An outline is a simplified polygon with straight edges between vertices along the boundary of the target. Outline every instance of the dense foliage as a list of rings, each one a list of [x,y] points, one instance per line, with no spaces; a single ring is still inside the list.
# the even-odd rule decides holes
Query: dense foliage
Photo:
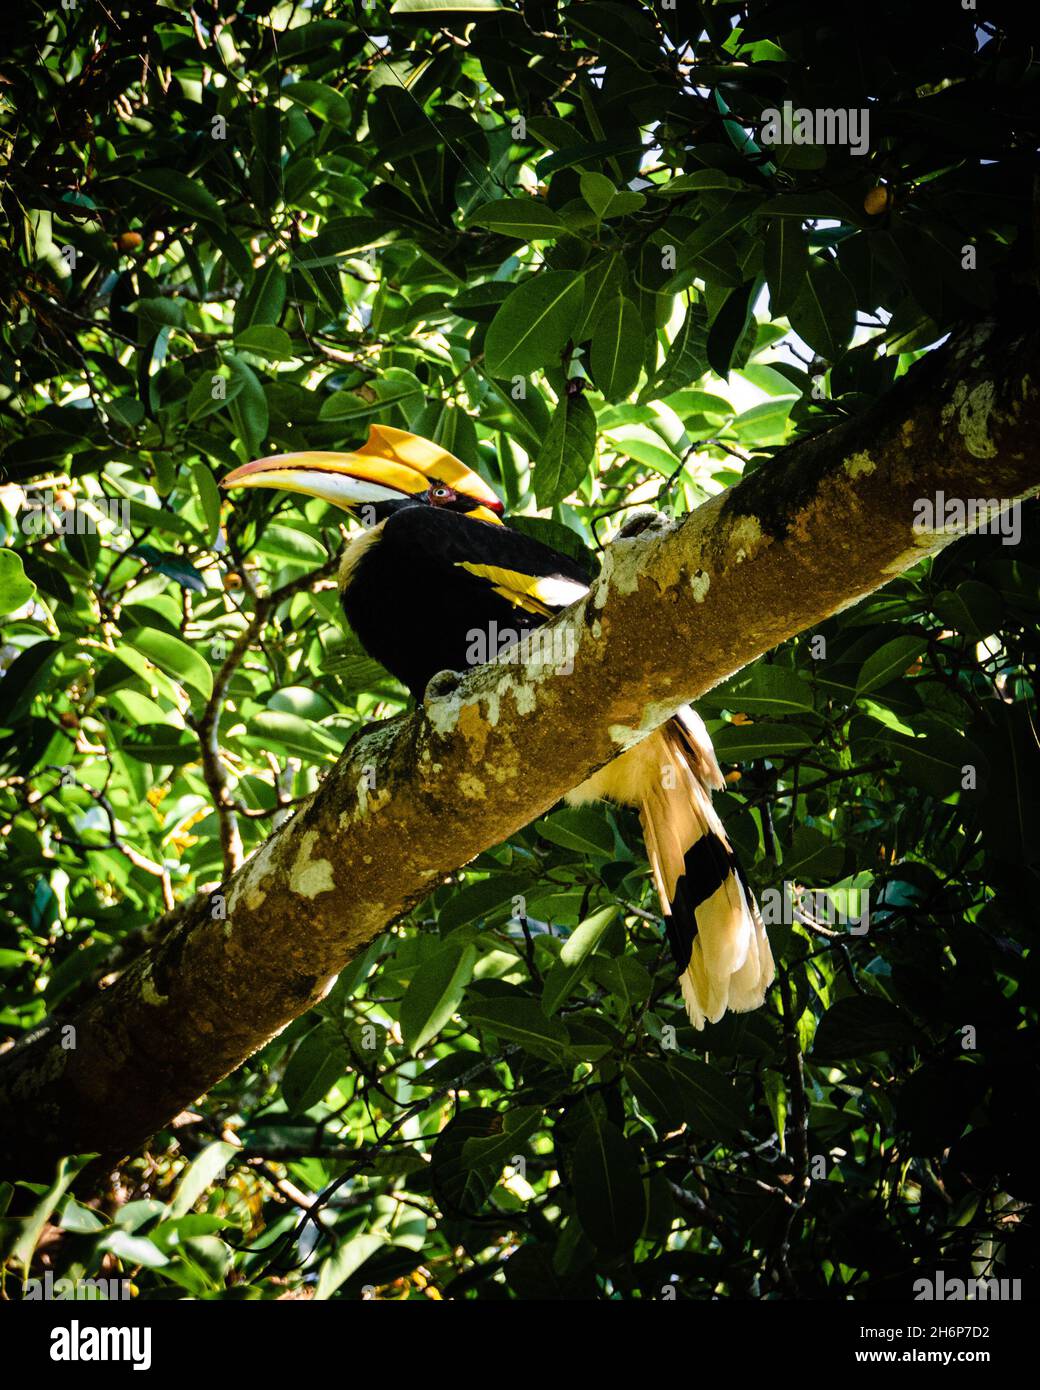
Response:
[[[0,961],[8,1037],[73,1008],[138,949],[141,929],[259,845],[364,722],[402,710],[406,693],[359,649],[340,612],[331,574],[343,515],[289,494],[251,493],[224,504],[215,480],[260,453],[357,444],[376,420],[438,439],[495,485],[524,529],[590,561],[635,502],[682,514],[795,440],[862,411],[958,323],[1027,294],[1037,76],[1013,6],[987,24],[958,4],[644,4],[634,0],[399,0],[392,5],[236,3],[31,8],[0,67],[6,246],[0,265],[4,517]],[[123,1166],[97,1194],[65,1192],[72,1167],[25,1218],[28,1188],[4,1186],[9,1270],[131,1275],[142,1296],[467,1297],[723,1296],[910,1297],[916,1276],[1035,1271],[1035,965],[1039,761],[1033,703],[1040,546],[1027,508],[1020,535],[971,536],[733,678],[700,703],[730,777],[719,807],[768,912],[780,977],[764,1009],[694,1033],[682,1013],[634,812],[558,809],[466,867],[349,966],[330,995]],[[763,111],[869,109],[869,147],[765,142]],[[789,909],[798,888],[819,890],[802,922]]]

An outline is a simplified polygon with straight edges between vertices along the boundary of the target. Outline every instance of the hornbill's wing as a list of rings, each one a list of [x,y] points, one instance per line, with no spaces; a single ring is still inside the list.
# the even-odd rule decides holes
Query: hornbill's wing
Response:
[[[559,575],[533,575],[500,565],[465,560],[453,562],[469,573],[487,581],[497,593],[515,606],[547,618],[574,602],[588,591],[587,583]]]
[[[490,524],[461,514],[409,508],[396,523],[421,533],[422,544],[451,566],[487,584],[488,588],[522,611],[547,618],[578,600],[588,591],[589,579],[583,567],[571,558],[508,526]]]

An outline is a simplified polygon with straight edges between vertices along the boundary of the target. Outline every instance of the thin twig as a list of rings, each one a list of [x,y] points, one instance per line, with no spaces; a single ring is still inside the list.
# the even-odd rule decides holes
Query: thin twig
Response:
[[[321,567],[286,583],[267,594],[256,597],[253,616],[237,637],[214,680],[212,692],[194,727],[200,743],[204,779],[217,812],[225,873],[228,877],[239,868],[245,855],[238,823],[238,810],[221,757],[219,738],[219,719],[231,679],[271,615],[287,599],[335,573],[339,563],[338,557],[332,557]]]

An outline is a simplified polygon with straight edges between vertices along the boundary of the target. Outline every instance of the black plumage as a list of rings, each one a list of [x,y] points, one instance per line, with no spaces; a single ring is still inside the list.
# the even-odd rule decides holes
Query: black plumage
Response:
[[[499,593],[489,580],[463,567],[466,563],[493,566],[523,576],[568,580],[587,586],[588,576],[579,564],[532,538],[505,526],[474,519],[462,512],[416,502],[396,508],[380,525],[378,536],[362,538],[360,554],[341,591],[345,614],[362,645],[420,700],[431,677],[442,669],[466,670],[474,630],[521,633],[544,624],[550,614],[527,611]],[[541,604],[552,612],[566,605],[542,600]]]

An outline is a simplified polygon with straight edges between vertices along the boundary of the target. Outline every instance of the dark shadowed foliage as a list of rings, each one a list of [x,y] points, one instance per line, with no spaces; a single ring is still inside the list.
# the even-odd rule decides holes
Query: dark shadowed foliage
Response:
[[[990,6],[988,22],[954,4],[643,4],[633,0],[402,0],[386,5],[231,3],[184,8],[31,5],[0,66],[1,195],[8,241],[0,259],[2,484],[0,747],[0,1032],[12,1041],[53,1012],[64,1018],[140,949],[143,929],[253,851],[320,779],[355,729],[405,708],[407,694],[358,647],[331,582],[343,514],[289,493],[218,494],[219,475],[261,453],[357,445],[376,421],[431,436],[484,475],[528,532],[589,563],[636,502],[679,515],[752,470],[769,497],[771,458],[787,444],[862,412],[960,323],[1032,310],[1037,76],[1017,6]],[[699,702],[728,778],[719,806],[768,915],[780,976],[763,1009],[693,1032],[680,1005],[634,811],[559,808],[467,866],[350,965],[327,997],[104,1179],[72,1184],[80,1155],[51,1187],[0,1186],[9,1288],[28,1272],[125,1273],[147,1297],[519,1298],[910,1297],[918,1276],[1035,1275],[1036,917],[1040,766],[1035,708],[1040,542],[1028,504],[763,658]],[[768,143],[764,112],[792,108],[870,111],[868,145]]]

